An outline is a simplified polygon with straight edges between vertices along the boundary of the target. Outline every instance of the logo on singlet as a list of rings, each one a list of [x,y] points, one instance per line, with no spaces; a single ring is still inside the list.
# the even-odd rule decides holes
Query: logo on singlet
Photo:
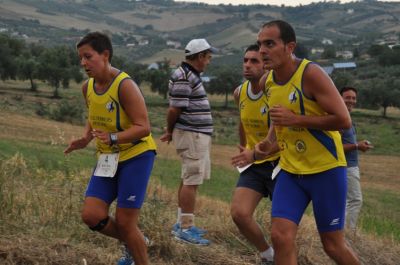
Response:
[[[297,140],[295,143],[295,147],[297,152],[302,153],[306,151],[306,143],[305,145],[304,141],[300,140]]]
[[[297,100],[296,91],[294,91],[290,93],[289,97],[289,101],[291,104],[296,103]]]
[[[113,112],[115,108],[114,106],[114,102],[111,101],[111,102],[106,103],[106,108],[108,112]]]
[[[262,116],[263,115],[267,114],[267,106],[263,106],[260,108],[260,112]]]

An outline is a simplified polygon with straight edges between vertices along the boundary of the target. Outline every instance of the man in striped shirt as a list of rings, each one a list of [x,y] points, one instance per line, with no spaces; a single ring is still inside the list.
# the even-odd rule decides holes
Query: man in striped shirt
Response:
[[[202,184],[204,180],[210,178],[210,155],[211,137],[213,130],[213,125],[209,101],[200,76],[210,62],[213,53],[217,50],[210,46],[208,42],[204,39],[193,39],[187,45],[185,49],[185,61],[174,71],[169,82],[169,106],[167,114],[167,128],[165,134],[161,136],[160,140],[164,142],[169,142],[173,141],[176,149],[182,161],[182,165],[181,182],[178,191],[178,222],[173,226],[172,233],[176,239],[189,243],[200,245],[209,245],[209,240],[202,238],[206,231],[194,226],[194,213],[197,190],[198,186]]]

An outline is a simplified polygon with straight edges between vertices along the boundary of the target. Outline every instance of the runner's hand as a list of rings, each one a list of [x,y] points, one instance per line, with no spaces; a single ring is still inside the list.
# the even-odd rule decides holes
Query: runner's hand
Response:
[[[253,155],[254,151],[252,150],[247,149],[244,147],[240,145],[238,145],[238,146],[240,153],[232,158],[231,161],[232,165],[235,166],[242,167],[246,165],[254,162]]]

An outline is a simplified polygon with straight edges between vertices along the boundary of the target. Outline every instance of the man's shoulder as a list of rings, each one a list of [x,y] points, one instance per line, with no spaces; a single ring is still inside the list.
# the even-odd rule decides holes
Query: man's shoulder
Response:
[[[171,79],[174,80],[188,80],[190,75],[192,75],[192,71],[191,71],[190,67],[186,67],[186,66],[187,65],[183,64],[176,69],[174,71],[171,76]]]

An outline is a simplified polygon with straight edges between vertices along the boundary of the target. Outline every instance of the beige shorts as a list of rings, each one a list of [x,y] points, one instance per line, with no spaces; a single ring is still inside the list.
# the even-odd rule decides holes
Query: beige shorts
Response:
[[[182,171],[181,176],[184,185],[198,185],[202,184],[205,179],[210,179],[210,158],[211,136],[206,134],[195,132],[189,131],[185,131],[180,129],[174,128],[172,139],[178,154],[182,160]]]

